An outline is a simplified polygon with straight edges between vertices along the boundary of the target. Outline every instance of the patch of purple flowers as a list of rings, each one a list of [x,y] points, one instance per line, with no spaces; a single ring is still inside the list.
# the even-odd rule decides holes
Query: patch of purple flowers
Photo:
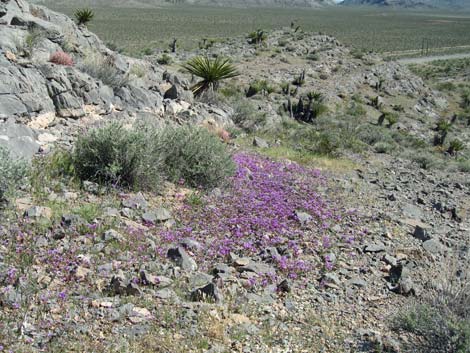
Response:
[[[333,200],[326,201],[318,192],[319,186],[326,185],[327,181],[318,170],[310,169],[291,162],[279,162],[251,154],[239,153],[234,158],[238,167],[229,189],[221,193],[215,193],[205,198],[202,206],[193,206],[187,202],[178,212],[179,227],[169,230],[161,231],[160,236],[167,242],[176,243],[184,239],[193,239],[203,246],[195,254],[207,265],[221,260],[232,252],[242,256],[256,256],[268,247],[275,247],[281,254],[272,259],[279,270],[292,278],[313,268],[315,255],[328,251],[336,244],[340,243],[347,248],[355,233],[354,215],[341,210]],[[302,224],[297,216],[297,212],[306,213],[312,217],[306,224]],[[340,225],[342,230],[341,236],[331,229],[336,225]]]

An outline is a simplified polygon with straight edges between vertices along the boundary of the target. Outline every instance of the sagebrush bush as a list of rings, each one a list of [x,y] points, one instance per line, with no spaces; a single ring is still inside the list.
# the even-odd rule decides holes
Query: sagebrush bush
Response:
[[[415,352],[429,353],[433,352],[460,353],[470,353],[470,283],[468,259],[448,260],[442,264],[439,274],[433,278],[425,292],[419,299],[415,299],[406,307],[400,311],[393,321],[394,328],[414,334],[418,339],[418,345],[415,341],[412,347],[404,347]]]
[[[156,134],[152,153],[159,154],[162,161],[162,169],[166,177],[173,182],[178,182],[183,181],[187,184],[194,187],[210,188],[219,185],[229,176],[235,172],[235,165],[229,152],[226,145],[222,143],[219,139],[204,128],[186,125],[181,127],[167,127],[160,131]]]
[[[249,100],[245,99],[240,99],[232,102],[233,112],[231,118],[234,123],[239,127],[244,130],[248,132],[252,132],[257,130],[264,126],[266,122],[266,114],[259,110],[255,104]]]
[[[69,66],[73,66],[74,64],[72,57],[69,54],[62,51],[58,51],[54,53],[53,53],[50,58],[49,60],[50,62],[58,65]]]
[[[459,171],[466,173],[470,173],[470,160],[462,160],[458,162],[458,167]]]
[[[161,180],[159,164],[154,156],[149,155],[147,148],[147,142],[144,133],[126,129],[120,123],[112,123],[103,127],[93,130],[78,138],[72,155],[75,173],[81,179],[96,182],[100,184],[127,187],[131,188],[158,189]]]
[[[210,133],[206,128],[186,126],[178,127],[166,127],[161,129],[151,126],[142,127],[131,130],[124,128],[120,123],[112,123],[103,127],[91,131],[78,139],[72,155],[74,172],[79,179],[93,181],[103,185],[108,185],[139,189],[158,190],[164,178],[173,182],[179,182],[184,180],[187,185],[206,188],[214,187],[222,183],[226,177],[232,174],[235,169],[230,153],[217,135]]]
[[[110,57],[106,58],[98,54],[93,53],[86,56],[84,60],[78,65],[80,70],[92,77],[96,79],[100,80],[106,85],[116,89],[124,86],[128,83],[129,79],[125,74],[121,73],[119,69],[115,65]]]
[[[21,184],[25,182],[28,172],[28,167],[27,163],[22,160],[17,160],[13,159],[9,151],[5,148],[0,146],[0,202],[5,201],[11,191],[13,191],[18,188]]]

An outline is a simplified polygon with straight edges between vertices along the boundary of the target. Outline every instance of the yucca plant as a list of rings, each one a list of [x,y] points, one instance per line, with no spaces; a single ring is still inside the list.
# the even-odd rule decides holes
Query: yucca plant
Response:
[[[86,8],[82,9],[79,9],[75,11],[74,16],[76,20],[78,25],[85,25],[91,21],[94,17],[94,13],[93,10]]]
[[[198,96],[209,90],[216,91],[221,80],[235,77],[239,75],[239,73],[236,68],[231,62],[230,59],[218,57],[212,60],[205,56],[197,56],[188,61],[183,67],[185,69],[192,74],[198,77],[202,78],[202,80],[195,84],[192,88],[194,95]]]

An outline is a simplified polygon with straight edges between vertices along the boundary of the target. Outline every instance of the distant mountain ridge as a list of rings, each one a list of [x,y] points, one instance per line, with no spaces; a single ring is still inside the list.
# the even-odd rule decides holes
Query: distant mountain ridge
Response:
[[[175,4],[178,5],[192,5],[215,6],[240,7],[301,7],[312,8],[326,6],[335,5],[335,0],[83,0],[79,2],[81,6],[101,6],[124,7],[150,7]],[[77,1],[71,0],[31,0],[31,2],[45,5],[76,6]]]
[[[451,9],[455,10],[460,9],[470,9],[470,0],[344,0],[341,5],[351,6],[355,6],[359,5],[366,6],[374,6],[393,7],[416,8],[430,8]]]

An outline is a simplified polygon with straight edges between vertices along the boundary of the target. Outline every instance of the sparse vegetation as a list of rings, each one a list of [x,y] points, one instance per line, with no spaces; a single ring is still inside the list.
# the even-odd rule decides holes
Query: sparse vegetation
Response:
[[[34,28],[30,28],[24,38],[17,40],[16,44],[16,48],[19,54],[27,58],[32,58],[33,54],[36,49],[41,43],[44,38],[44,33],[40,29]]]
[[[459,353],[470,353],[470,283],[467,277],[468,265],[465,270],[468,259],[459,260],[463,265],[457,265],[457,259],[454,264],[448,260],[446,267],[433,282],[430,287],[420,299],[413,300],[409,306],[401,310],[399,315],[395,319],[395,329],[414,334],[417,339],[412,351],[426,353],[438,352]]]
[[[255,80],[255,81],[251,83],[246,93],[246,97],[248,97],[248,98],[260,93],[264,95],[268,95],[274,92],[275,88],[271,85],[269,84],[267,80]]]
[[[161,65],[167,65],[171,64],[172,60],[172,57],[169,55],[165,53],[164,53],[157,59],[157,63]]]
[[[97,53],[89,53],[78,65],[79,69],[91,76],[97,79],[102,81],[104,84],[116,89],[126,85],[128,82],[128,78],[125,74],[121,73],[114,63],[112,57],[104,57]]]
[[[25,181],[27,176],[28,170],[28,166],[24,161],[20,160],[13,159],[9,151],[5,148],[0,146],[0,171],[1,169],[0,178],[0,203],[5,201],[12,191],[13,192],[19,188]]]

